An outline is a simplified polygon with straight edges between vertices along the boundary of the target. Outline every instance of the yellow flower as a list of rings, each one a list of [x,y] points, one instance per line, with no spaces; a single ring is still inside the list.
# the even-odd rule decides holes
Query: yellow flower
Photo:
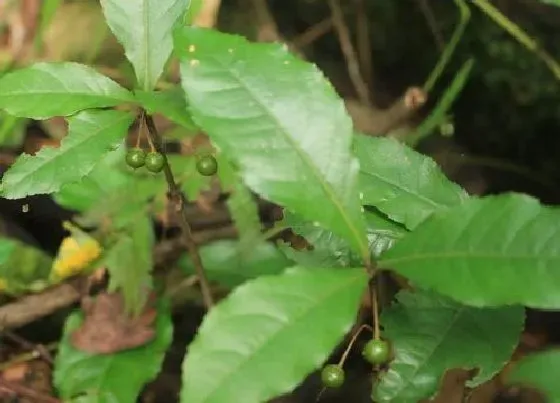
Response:
[[[82,271],[92,262],[100,256],[101,252],[101,248],[98,242],[94,238],[89,238],[79,243],[74,237],[71,236],[64,239],[61,244],[58,255],[53,264],[52,270],[57,277],[61,279],[69,277]]]
[[[6,280],[1,278],[0,279],[0,292],[5,291],[7,289],[8,285]]]

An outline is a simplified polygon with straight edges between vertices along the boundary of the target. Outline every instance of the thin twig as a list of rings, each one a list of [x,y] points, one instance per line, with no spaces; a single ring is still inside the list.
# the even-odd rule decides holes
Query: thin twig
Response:
[[[354,0],[355,3],[356,17],[357,51],[363,78],[365,83],[369,89],[369,93],[373,93],[372,88],[373,67],[372,67],[370,31],[369,25],[367,8],[364,0]]]
[[[201,291],[204,303],[208,310],[215,304],[211,292],[209,282],[205,273],[200,255],[194,239],[191,227],[189,223],[185,208],[186,202],[186,198],[176,183],[165,153],[162,149],[162,143],[161,138],[156,128],[152,117],[148,114],[144,114],[146,123],[148,128],[148,135],[151,139],[156,150],[161,153],[164,159],[164,165],[163,169],[168,188],[168,198],[170,202],[175,204],[177,210],[181,215],[181,219],[179,223],[181,227],[183,240],[191,258],[199,279]]]
[[[47,345],[39,345],[35,348],[31,350],[16,356],[12,358],[8,361],[0,363],[0,372],[1,372],[19,363],[31,361],[41,357],[45,358],[45,354],[42,350],[47,351],[50,358],[50,351],[53,351],[57,349],[59,344],[58,342],[54,342]],[[49,364],[53,364],[52,358],[48,359],[50,360],[45,359]]]
[[[0,377],[0,388],[12,392],[18,396],[23,396],[31,398],[34,402],[41,403],[39,402],[50,403],[61,403],[61,400],[35,391],[32,389],[18,383],[13,382],[5,380]]]
[[[453,33],[449,42],[446,46],[442,54],[423,87],[424,91],[428,93],[432,90],[436,82],[443,72],[450,60],[461,38],[470,19],[470,10],[465,1],[466,0],[454,0],[459,10],[460,19]]]
[[[417,3],[424,17],[431,32],[437,47],[441,52],[445,47],[445,42],[442,35],[438,25],[437,20],[431,7],[427,0],[417,0]]]
[[[380,339],[379,312],[379,307],[377,293],[377,284],[370,280],[369,285],[369,292],[371,300],[372,317],[374,329],[373,333],[375,339]]]
[[[345,362],[350,352],[358,337],[364,329],[369,329],[367,330],[373,331],[372,327],[366,324],[362,324],[354,334],[348,344],[339,361],[338,365],[340,366],[344,365]]]
[[[352,43],[349,30],[344,20],[344,15],[338,0],[328,0],[329,5],[339,41],[340,46],[347,63],[347,69],[351,80],[361,102],[370,108],[372,105],[367,86],[361,74],[356,52]]]
[[[523,29],[508,18],[497,8],[486,0],[472,0],[472,3],[475,5],[504,30],[505,30],[527,49],[532,52],[545,63],[545,64],[554,75],[557,80],[560,80],[560,63],[549,53],[534,39],[529,36]]]
[[[333,22],[330,16],[329,17],[308,28],[308,29],[294,38],[293,38],[291,42],[293,47],[298,49],[302,49],[308,46],[321,37],[328,33],[333,27]]]

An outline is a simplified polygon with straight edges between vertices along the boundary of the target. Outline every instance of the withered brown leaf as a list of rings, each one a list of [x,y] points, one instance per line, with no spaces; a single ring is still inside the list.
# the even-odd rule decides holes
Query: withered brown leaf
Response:
[[[153,326],[157,313],[154,304],[155,297],[152,293],[143,310],[138,316],[133,317],[125,312],[122,294],[118,293],[101,293],[94,299],[88,296],[82,300],[82,308],[86,317],[81,326],[71,334],[71,344],[77,349],[94,354],[110,354],[144,345],[154,339],[155,333]]]

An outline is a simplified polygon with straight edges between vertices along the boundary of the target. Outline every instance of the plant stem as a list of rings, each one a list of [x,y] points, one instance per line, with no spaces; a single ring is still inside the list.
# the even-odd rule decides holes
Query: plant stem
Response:
[[[472,2],[497,24],[506,31],[525,47],[532,52],[544,62],[558,80],[560,80],[560,64],[547,52],[541,48],[537,41],[533,39],[521,28],[509,19],[494,6],[485,0],[472,0]]]
[[[188,220],[185,207],[186,203],[186,199],[177,184],[175,180],[166,155],[162,147],[162,141],[151,116],[143,112],[148,130],[148,137],[155,148],[164,158],[164,165],[163,170],[168,187],[168,192],[167,196],[170,203],[174,203],[181,218],[179,221],[181,227],[183,240],[194,265],[199,281],[202,295],[205,306],[208,310],[215,304],[211,292],[209,282],[206,275],[198,249],[194,240],[192,230]]]
[[[432,89],[440,75],[441,75],[452,56],[463,34],[470,17],[470,11],[464,0],[454,0],[459,9],[460,15],[460,19],[454,31],[450,40],[437,63],[423,87],[424,90],[427,94]]]
[[[349,353],[350,352],[358,337],[364,329],[368,329],[368,330],[372,331],[371,327],[365,324],[362,324],[354,334],[352,337],[339,361],[338,365],[341,366],[343,365],[347,358]]]
[[[377,292],[377,284],[370,280],[369,284],[369,290],[371,301],[372,317],[374,329],[373,332],[375,339],[380,339],[379,313],[379,308]]]

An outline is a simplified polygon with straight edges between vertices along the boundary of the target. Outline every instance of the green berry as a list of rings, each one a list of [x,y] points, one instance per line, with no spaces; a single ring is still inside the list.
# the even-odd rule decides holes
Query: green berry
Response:
[[[322,382],[325,387],[333,388],[337,388],[341,386],[344,382],[345,377],[344,370],[338,365],[333,364],[329,364],[324,367],[321,373],[321,378]]]
[[[210,176],[214,175],[217,171],[218,165],[216,159],[211,155],[205,155],[198,159],[196,164],[196,168],[199,173],[204,176]]]
[[[125,158],[127,165],[128,165],[133,168],[138,168],[142,167],[145,163],[146,159],[146,155],[145,151],[139,148],[131,148],[133,149],[129,149],[127,153]]]
[[[145,163],[146,167],[150,172],[157,173],[161,172],[165,163],[163,155],[158,152],[153,151],[147,154],[146,157]]]
[[[379,339],[372,339],[365,345],[362,351],[362,355],[366,360],[372,364],[377,365],[383,364],[389,360],[390,354],[390,345],[387,341]]]

